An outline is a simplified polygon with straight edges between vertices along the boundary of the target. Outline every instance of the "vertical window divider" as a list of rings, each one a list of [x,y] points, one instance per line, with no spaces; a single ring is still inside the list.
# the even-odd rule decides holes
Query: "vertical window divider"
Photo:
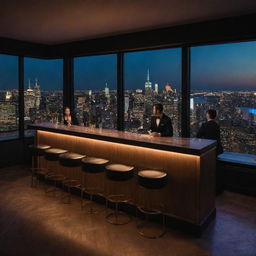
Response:
[[[66,106],[70,107],[72,113],[74,113],[74,61],[73,57],[64,57],[63,60],[63,110]]]
[[[22,138],[24,137],[24,60],[23,56],[19,56],[18,59],[18,82],[19,94],[19,98],[18,102],[19,102],[18,106],[19,116],[19,137]]]
[[[124,54],[125,53],[121,52],[117,54],[117,129],[120,130],[124,130]]]
[[[182,137],[190,137],[190,47],[186,46],[185,46],[183,47],[182,48],[182,99],[181,120],[181,132]]]

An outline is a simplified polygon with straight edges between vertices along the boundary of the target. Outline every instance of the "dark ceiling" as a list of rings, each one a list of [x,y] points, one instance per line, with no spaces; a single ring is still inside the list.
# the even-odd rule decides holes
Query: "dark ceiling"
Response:
[[[248,14],[256,12],[256,1],[252,0],[0,0],[0,37],[47,44],[55,44],[74,41],[101,37],[164,27],[216,19]]]

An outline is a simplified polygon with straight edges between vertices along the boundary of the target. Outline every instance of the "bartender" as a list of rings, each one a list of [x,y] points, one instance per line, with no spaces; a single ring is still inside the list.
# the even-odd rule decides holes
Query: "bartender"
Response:
[[[155,104],[154,103],[152,112],[151,124],[149,134],[154,137],[172,137],[173,135],[173,131],[172,122],[170,118],[171,117],[169,117],[163,113],[163,105],[161,104]]]
[[[64,110],[63,121],[64,125],[70,126],[73,125],[78,125],[78,122],[75,116],[71,115],[71,111],[69,107],[65,107]]]

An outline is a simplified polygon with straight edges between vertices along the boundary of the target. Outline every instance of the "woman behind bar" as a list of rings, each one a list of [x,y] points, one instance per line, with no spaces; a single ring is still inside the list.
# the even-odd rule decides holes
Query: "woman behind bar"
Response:
[[[64,125],[70,126],[71,125],[78,125],[78,122],[75,116],[73,115],[71,115],[71,111],[69,107],[65,107],[64,110],[63,121]]]

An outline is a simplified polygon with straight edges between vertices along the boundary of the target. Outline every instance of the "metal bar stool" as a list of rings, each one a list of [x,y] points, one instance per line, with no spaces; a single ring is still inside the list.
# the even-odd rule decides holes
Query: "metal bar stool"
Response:
[[[92,157],[88,157],[83,159],[82,160],[82,179],[81,200],[81,208],[85,207],[84,202],[84,193],[88,194],[90,198],[90,204],[89,213],[92,213],[91,214],[100,212],[100,210],[92,206],[93,202],[93,197],[94,195],[98,195],[103,196],[105,191],[104,186],[104,181],[102,175],[103,172],[105,172],[105,167],[109,162],[110,161],[105,159]]]
[[[62,184],[65,190],[66,187],[68,193],[66,195],[62,196],[62,201],[65,203],[71,203],[71,189],[77,188],[81,189],[81,177],[78,177],[77,173],[72,173],[75,172],[75,168],[81,166],[81,160],[87,156],[75,153],[68,152],[63,154],[59,155],[59,160],[61,165],[65,167],[68,167],[68,171],[65,174],[66,179],[62,181]],[[64,200],[67,198],[67,201]],[[76,178],[73,177],[77,176],[76,177]],[[80,175],[80,170],[79,173]]]
[[[107,178],[106,183],[107,181],[106,188],[106,205],[108,210],[108,205],[109,201],[115,205],[114,211],[106,215],[106,220],[110,223],[116,225],[122,225],[130,222],[131,218],[129,215],[119,210],[119,204],[124,203],[128,203],[132,200],[128,194],[131,190],[131,186],[130,182],[134,174],[134,167],[121,164],[110,164],[105,167],[106,171]]]
[[[56,196],[57,189],[58,185],[62,185],[62,183],[66,178],[61,172],[60,173],[59,166],[52,166],[55,162],[55,164],[58,163],[59,159],[59,155],[63,154],[67,152],[68,151],[63,149],[57,148],[52,148],[45,150],[45,158],[47,161],[46,163],[48,171],[49,171],[47,175],[45,176],[45,180],[50,182],[54,184],[54,188],[48,189],[46,187],[45,192],[47,194],[52,193]]]
[[[139,234],[147,238],[158,238],[165,234],[165,224],[164,205],[159,205],[158,201],[161,197],[160,193],[162,188],[164,188],[167,183],[167,173],[165,172],[154,170],[143,170],[138,172],[138,176],[139,190],[138,196],[141,195],[142,199],[140,204],[137,204],[136,211],[137,226]],[[159,229],[159,225],[149,221],[149,217],[158,216],[160,215],[162,218],[162,224]],[[138,211],[146,218],[143,221],[138,219]],[[153,201],[158,198],[157,203]],[[157,193],[159,195],[157,198]]]
[[[48,170],[44,168],[41,167],[40,162],[40,157],[44,155],[44,151],[50,148],[52,148],[48,145],[40,144],[36,145],[32,144],[33,145],[29,145],[29,149],[31,153],[32,158],[31,175],[31,186],[32,188],[35,184],[34,183],[34,177],[39,183],[39,179],[37,179],[41,177],[46,178],[44,177],[48,174]]]

